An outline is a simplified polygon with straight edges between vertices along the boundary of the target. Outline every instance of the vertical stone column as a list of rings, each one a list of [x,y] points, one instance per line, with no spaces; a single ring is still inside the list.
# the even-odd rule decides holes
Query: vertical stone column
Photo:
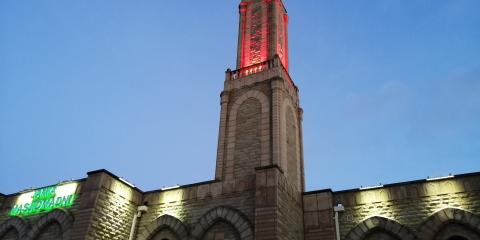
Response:
[[[303,110],[302,108],[298,108],[298,122],[299,140],[300,160],[301,180],[301,189],[300,187],[301,192],[304,192],[305,190],[305,185],[304,166],[304,161],[303,142]]]
[[[272,98],[271,99],[271,120],[272,128],[271,126],[272,132],[272,164],[277,165],[282,168],[285,167],[281,165],[281,132],[280,134],[281,126],[281,114],[282,84],[282,80],[278,79],[279,80],[273,80],[271,83]],[[278,57],[274,60],[278,62]]]
[[[225,141],[227,132],[226,130],[227,126],[228,110],[229,95],[228,92],[223,91],[221,95],[221,104],[220,123],[218,140],[217,157],[216,167],[215,174],[215,179],[218,180],[222,180],[223,178],[223,171],[225,158],[226,148],[226,143]]]

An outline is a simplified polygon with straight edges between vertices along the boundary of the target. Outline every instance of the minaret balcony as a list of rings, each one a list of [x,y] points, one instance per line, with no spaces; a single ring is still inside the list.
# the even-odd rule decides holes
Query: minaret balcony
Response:
[[[266,61],[258,63],[232,71],[233,70],[228,69],[225,73],[225,85],[226,89],[233,88],[237,88],[244,85],[249,85],[253,83],[278,77],[283,79],[296,89],[297,89],[287,70],[283,64],[277,54],[275,57]]]

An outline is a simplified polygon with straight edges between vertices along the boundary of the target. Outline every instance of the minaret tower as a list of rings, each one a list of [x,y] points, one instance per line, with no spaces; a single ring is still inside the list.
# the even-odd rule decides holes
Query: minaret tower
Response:
[[[255,214],[257,221],[265,224],[255,225],[256,239],[302,239],[303,234],[301,194],[304,190],[302,127],[302,110],[299,105],[298,89],[289,75],[288,32],[288,14],[281,0],[242,0],[239,7],[240,18],[237,55],[237,70],[226,70],[224,89],[221,95],[221,114],[215,178],[233,185],[254,184],[256,189],[255,201],[256,205]],[[264,238],[267,236],[278,236],[274,238]]]
[[[299,106],[298,89],[289,75],[288,66],[288,15],[281,0],[243,0],[239,5],[240,18],[238,44],[237,70],[227,70],[224,89],[221,95],[221,117],[216,172],[216,179],[221,180],[239,179],[254,174],[255,168],[273,165],[278,166],[288,178],[289,182],[302,192],[304,187],[303,174],[302,133],[301,129],[302,111]]]

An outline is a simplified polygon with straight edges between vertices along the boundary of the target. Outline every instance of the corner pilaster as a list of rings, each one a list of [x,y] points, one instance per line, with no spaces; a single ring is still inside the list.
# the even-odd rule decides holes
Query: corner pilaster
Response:
[[[221,106],[220,119],[219,136],[217,152],[217,161],[215,175],[215,180],[219,180],[223,179],[223,171],[225,158],[224,158],[226,150],[226,146],[225,142],[226,136],[227,131],[226,130],[228,118],[228,110],[229,96],[228,92],[225,91],[221,93]]]
[[[272,112],[271,116],[272,128],[271,126],[272,136],[272,162],[273,164],[281,167],[281,135],[280,131],[281,121],[281,110],[282,88],[281,90],[283,84],[281,79],[271,80],[272,99],[271,100]]]

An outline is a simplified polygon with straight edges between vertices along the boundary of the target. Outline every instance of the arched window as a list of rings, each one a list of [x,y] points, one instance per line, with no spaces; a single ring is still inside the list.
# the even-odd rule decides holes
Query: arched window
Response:
[[[450,222],[442,226],[436,235],[435,240],[480,240],[480,234],[472,228],[463,224],[454,222]]]
[[[222,221],[220,221],[211,226],[210,228],[205,234],[202,239],[203,240],[220,240],[218,239],[225,240],[240,240],[240,235],[236,229],[230,224],[226,222]]]
[[[224,206],[220,206],[210,210],[201,217],[191,232],[194,239],[211,240],[248,240],[253,239],[254,235],[253,229],[251,224],[245,215],[239,211],[233,208]]]
[[[345,239],[348,240],[360,239],[363,240],[415,240],[416,238],[412,231],[396,221],[379,216],[374,216],[365,220],[360,223],[348,233]],[[395,232],[391,230],[396,229]],[[388,228],[385,226],[390,226]]]
[[[137,239],[140,240],[170,240],[187,239],[188,233],[186,227],[180,220],[173,216],[167,215],[162,215],[156,219],[151,222],[148,226],[143,228],[140,233]]]
[[[379,230],[378,231],[374,231],[367,235],[364,239],[365,240],[401,240],[391,235],[386,232]]]
[[[160,230],[149,240],[179,240],[179,239],[176,233],[175,233],[171,230],[169,228],[165,228]]]
[[[61,227],[57,222],[53,221],[52,222],[42,228],[40,232],[38,234],[34,239],[37,240],[61,240],[62,238],[62,232]]]
[[[18,231],[14,228],[12,227],[4,233],[5,234],[0,235],[0,239],[3,240],[15,240],[20,239],[19,236]]]
[[[449,240],[469,240],[467,238],[460,236],[453,236],[449,238],[447,239]]]
[[[427,240],[480,240],[480,232],[472,222],[479,222],[480,218],[476,215],[462,209],[454,208],[445,208],[434,213],[424,222],[423,222],[419,231],[419,238]]]
[[[8,240],[13,239],[24,239],[26,234],[27,228],[27,224],[20,218],[16,217],[8,219],[0,224],[0,239],[4,239]]]

